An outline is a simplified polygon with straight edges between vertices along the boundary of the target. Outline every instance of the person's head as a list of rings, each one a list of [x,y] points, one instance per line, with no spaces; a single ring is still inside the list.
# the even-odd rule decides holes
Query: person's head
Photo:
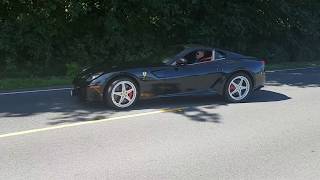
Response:
[[[202,51],[197,51],[196,54],[196,59],[198,60],[204,57],[204,52]]]

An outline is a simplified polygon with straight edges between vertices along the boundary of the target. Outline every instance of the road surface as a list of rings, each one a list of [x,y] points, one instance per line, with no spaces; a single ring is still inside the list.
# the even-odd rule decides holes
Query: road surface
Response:
[[[268,73],[267,86],[260,91],[254,93],[248,103],[234,104],[223,103],[221,96],[202,96],[167,98],[139,102],[134,109],[128,112],[118,112],[109,109],[100,104],[83,104],[70,97],[68,90],[62,90],[5,94],[0,94],[0,179],[154,179],[297,179],[320,179],[320,68],[272,72]]]

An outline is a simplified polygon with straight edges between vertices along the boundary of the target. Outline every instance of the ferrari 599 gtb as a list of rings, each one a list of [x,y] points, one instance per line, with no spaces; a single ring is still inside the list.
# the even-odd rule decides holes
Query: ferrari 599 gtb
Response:
[[[245,101],[253,91],[259,89],[264,86],[265,78],[265,65],[263,60],[215,48],[199,46],[182,46],[173,50],[177,51],[172,55],[165,58],[159,63],[152,63],[143,66],[136,62],[134,66],[127,64],[124,66],[118,66],[111,64],[101,64],[85,69],[74,79],[73,83],[74,87],[71,94],[87,101],[102,101],[114,108],[121,109],[127,108],[133,106],[137,100],[151,98],[169,96],[177,96],[212,92],[224,96],[226,101],[236,103]]]

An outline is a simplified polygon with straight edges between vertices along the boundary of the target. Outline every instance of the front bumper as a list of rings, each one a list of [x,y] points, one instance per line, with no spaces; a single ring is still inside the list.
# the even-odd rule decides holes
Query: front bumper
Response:
[[[74,97],[77,97],[82,100],[89,101],[103,101],[104,93],[104,88],[101,86],[85,86],[81,87],[77,86],[73,86],[75,87],[70,91],[70,95]]]

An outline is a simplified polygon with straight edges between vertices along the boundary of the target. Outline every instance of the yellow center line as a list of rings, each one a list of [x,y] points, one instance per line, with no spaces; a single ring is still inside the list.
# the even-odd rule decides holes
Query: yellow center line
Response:
[[[69,124],[55,126],[43,128],[34,129],[22,131],[14,132],[0,135],[0,138],[3,138],[17,136],[31,134],[39,132],[41,132],[53,130],[66,128],[70,127],[74,127],[84,125],[93,124],[111,121],[131,118],[144,116],[162,113],[169,112],[174,112],[181,111],[186,108],[176,108],[174,109],[163,109],[156,111],[135,114],[122,116],[103,119],[98,120],[81,122]]]

